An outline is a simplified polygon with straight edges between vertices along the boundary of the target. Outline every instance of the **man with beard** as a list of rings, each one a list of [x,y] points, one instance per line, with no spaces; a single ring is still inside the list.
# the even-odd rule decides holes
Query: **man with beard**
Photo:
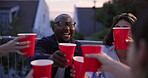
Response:
[[[82,55],[81,48],[80,49],[81,44],[73,39],[73,38],[75,34],[75,24],[76,24],[71,17],[67,14],[62,14],[58,16],[57,16],[54,21],[54,25],[52,27],[54,34],[50,36],[46,37],[44,37],[37,42],[35,48],[35,56],[31,57],[29,60],[30,62],[37,59],[52,59],[54,62],[52,70],[52,78],[70,78],[70,68],[72,67],[65,66],[67,65],[63,62],[68,62],[68,60],[62,57],[65,55],[65,54],[59,50],[59,44],[57,43],[75,43],[77,45],[74,53],[75,56],[80,56]]]

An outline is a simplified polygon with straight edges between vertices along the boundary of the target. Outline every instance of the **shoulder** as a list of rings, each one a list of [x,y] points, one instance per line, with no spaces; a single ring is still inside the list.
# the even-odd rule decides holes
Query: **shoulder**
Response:
[[[72,43],[74,43],[78,46],[81,46],[81,43],[74,39],[72,39]]]
[[[37,41],[36,46],[36,47],[39,46],[49,47],[50,46],[58,46],[58,44],[54,35],[49,36],[45,37],[44,37],[41,39]]]
[[[102,48],[102,52],[108,53],[109,52],[113,52],[115,48],[114,45],[110,46],[106,45],[103,45]]]
[[[49,36],[45,37],[44,37],[37,41],[42,42],[52,42],[56,40],[54,37],[54,35]]]
[[[102,47],[102,52],[106,53],[108,55],[112,58],[117,61],[119,61],[119,59],[115,50],[115,46],[114,45],[110,46],[106,46],[106,45]]]
[[[77,56],[81,56],[82,55],[81,44],[81,43],[73,39],[72,42],[73,43],[77,44],[76,45],[75,54]]]

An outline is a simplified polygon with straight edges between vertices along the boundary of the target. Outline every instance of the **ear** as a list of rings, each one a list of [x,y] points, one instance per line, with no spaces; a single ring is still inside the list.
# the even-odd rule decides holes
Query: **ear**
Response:
[[[56,27],[52,26],[52,31],[55,32],[55,28]]]
[[[147,54],[148,50],[147,52],[148,48],[147,50],[147,45],[145,40],[140,40],[139,43],[139,49],[137,53],[137,66],[140,67],[144,67],[142,66],[146,65],[147,60],[148,58],[147,56],[148,52]]]

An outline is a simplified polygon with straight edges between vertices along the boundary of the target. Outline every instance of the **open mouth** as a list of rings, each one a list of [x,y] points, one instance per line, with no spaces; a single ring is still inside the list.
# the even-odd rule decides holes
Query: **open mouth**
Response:
[[[70,35],[70,33],[62,33],[65,35]]]
[[[63,33],[64,37],[70,37],[70,33]]]
[[[70,30],[66,29],[65,30],[64,29],[62,33],[64,38],[70,38],[71,32],[70,34]]]

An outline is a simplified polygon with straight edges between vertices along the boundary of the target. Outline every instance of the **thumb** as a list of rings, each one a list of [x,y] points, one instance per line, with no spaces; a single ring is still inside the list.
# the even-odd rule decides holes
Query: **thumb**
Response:
[[[26,55],[28,53],[23,53],[19,51],[15,52],[18,53],[20,55]]]
[[[99,60],[97,61],[100,61],[102,63],[109,60],[112,60],[112,58],[107,55],[106,54],[102,52],[103,53],[97,54],[86,54],[86,57],[91,58],[95,58]]]
[[[100,56],[97,54],[86,54],[85,56],[89,58],[96,58],[96,59]]]

